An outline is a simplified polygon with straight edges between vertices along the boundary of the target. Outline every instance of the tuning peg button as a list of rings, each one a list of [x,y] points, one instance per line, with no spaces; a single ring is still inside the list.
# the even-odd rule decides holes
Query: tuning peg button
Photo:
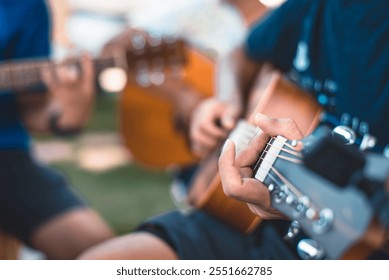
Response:
[[[303,239],[298,243],[297,248],[297,252],[300,257],[305,260],[318,260],[323,259],[325,255],[323,246],[318,242],[312,239]]]
[[[325,208],[320,211],[318,219],[317,219],[313,222],[312,227],[313,231],[317,234],[323,234],[328,231],[331,227],[333,223],[334,219],[334,213],[331,209],[327,208]]]
[[[357,138],[356,134],[354,130],[347,126],[339,125],[341,126],[336,126],[332,131],[332,136],[336,138],[340,139],[345,143],[343,144],[349,145],[354,144]]]
[[[290,225],[287,233],[284,237],[285,240],[291,240],[297,236],[300,232],[301,231],[301,227],[298,221],[294,220],[293,220]]]

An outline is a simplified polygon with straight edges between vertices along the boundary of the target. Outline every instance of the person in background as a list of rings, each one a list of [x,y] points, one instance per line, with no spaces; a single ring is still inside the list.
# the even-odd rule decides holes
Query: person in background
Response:
[[[95,211],[89,208],[81,198],[73,192],[69,184],[62,175],[36,160],[31,151],[32,146],[30,132],[47,133],[63,136],[73,135],[79,132],[88,120],[93,107],[94,93],[94,72],[91,59],[88,55],[82,55],[80,67],[68,66],[64,65],[53,68],[40,69],[45,86],[41,88],[27,89],[22,93],[17,93],[11,89],[2,90],[0,96],[0,229],[16,237],[26,244],[42,252],[50,259],[73,259],[89,247],[113,236],[111,230]],[[6,66],[9,59],[23,63],[23,59],[50,58],[51,28],[49,13],[44,0],[18,1],[5,0],[0,2],[0,59]],[[1,70],[7,72],[7,67],[2,65]]]

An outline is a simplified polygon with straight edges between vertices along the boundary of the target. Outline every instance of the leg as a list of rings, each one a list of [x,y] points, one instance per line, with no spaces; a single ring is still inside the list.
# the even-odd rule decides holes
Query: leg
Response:
[[[252,250],[257,250],[253,242],[253,236],[248,236],[238,232],[205,213],[200,211],[196,211],[188,216],[178,211],[174,211],[154,217],[142,224],[136,232],[104,242],[86,251],[80,258],[83,259],[187,259],[250,259],[253,257]]]
[[[75,258],[83,251],[89,247],[105,240],[112,236],[111,230],[95,212],[88,208],[85,204],[70,188],[67,181],[59,174],[51,169],[37,163],[28,153],[21,151],[3,151],[0,155],[2,159],[0,163],[0,179],[2,183],[0,187],[0,223],[4,229],[32,247],[41,250],[48,258],[69,259]]]
[[[93,210],[85,208],[78,208],[68,211],[53,218],[38,227],[31,235],[31,245],[35,248],[45,253],[49,259],[74,259],[86,249],[112,237],[112,232]]]
[[[175,252],[168,244],[158,237],[150,233],[144,232],[137,232],[132,234],[131,234],[109,240],[94,247],[81,254],[80,259],[106,259],[149,260],[154,259],[163,260],[174,260],[178,258]]]

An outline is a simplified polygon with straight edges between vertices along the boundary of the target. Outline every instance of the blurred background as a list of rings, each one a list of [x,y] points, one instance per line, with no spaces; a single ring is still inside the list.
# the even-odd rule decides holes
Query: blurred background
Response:
[[[170,186],[173,180],[174,167],[160,168],[145,165],[135,159],[131,150],[123,139],[122,121],[120,112],[121,93],[111,93],[100,89],[97,93],[94,114],[84,133],[76,138],[62,139],[51,137],[34,136],[35,140],[34,150],[37,157],[65,174],[72,183],[76,191],[80,193],[91,206],[97,210],[119,235],[130,232],[144,219],[175,207],[170,196]],[[149,32],[173,34],[184,37],[197,49],[205,53],[212,59],[232,48],[244,38],[246,26],[241,14],[221,0],[166,0],[162,1],[148,0],[47,0],[50,7],[53,21],[53,56],[57,60],[81,51],[87,51],[93,56],[98,56],[103,47],[109,40],[129,27],[135,27]],[[270,8],[279,5],[283,0],[262,0],[262,4]],[[158,149],[165,149],[162,143],[156,143]],[[257,0],[249,1],[258,3]]]

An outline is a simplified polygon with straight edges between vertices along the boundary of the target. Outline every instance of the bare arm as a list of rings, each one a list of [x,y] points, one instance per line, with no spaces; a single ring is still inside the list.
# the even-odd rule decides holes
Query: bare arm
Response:
[[[86,123],[92,110],[95,90],[93,77],[94,77],[92,62],[89,56],[85,55],[82,59],[81,67],[81,71],[73,67],[64,66],[59,68],[54,71],[44,71],[43,76],[44,80],[49,90],[48,94],[36,94],[32,95],[26,94],[18,96],[22,118],[27,128],[31,131],[41,133],[46,133],[50,132],[50,128],[49,121],[53,114],[60,114],[57,124],[59,128],[65,130],[69,129],[73,130],[82,128]]]
[[[245,109],[246,95],[259,69],[260,65],[251,62],[246,56],[242,47],[240,47],[228,54],[220,57],[216,63],[215,96],[205,100],[197,106],[193,112],[190,130],[191,147],[193,152],[201,158],[205,157],[214,150],[235,126],[239,118],[243,116]]]

